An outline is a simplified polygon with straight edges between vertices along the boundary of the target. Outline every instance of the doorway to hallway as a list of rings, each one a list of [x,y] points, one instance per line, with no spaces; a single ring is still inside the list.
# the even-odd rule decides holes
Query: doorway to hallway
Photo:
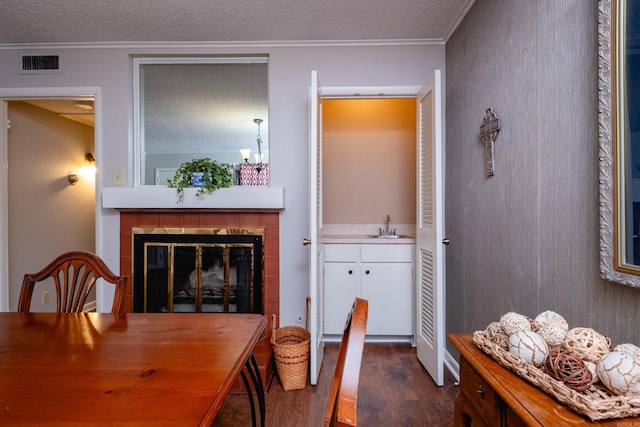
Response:
[[[0,306],[2,310],[16,311],[23,274],[37,272],[58,254],[69,250],[84,250],[96,252],[96,199],[95,166],[87,163],[85,156],[88,152],[95,156],[95,143],[96,137],[92,110],[90,120],[72,120],[63,113],[56,112],[38,106],[37,96],[2,98],[2,110],[7,126],[0,139],[3,155],[2,161],[4,177],[0,199],[2,226],[0,245],[1,249]],[[93,103],[93,97],[73,97],[47,98],[44,93],[41,98],[49,104],[54,102],[65,103],[80,101]],[[51,302],[43,304],[44,298],[40,295],[33,298],[33,309],[39,311],[55,311],[55,305]],[[72,186],[67,176],[71,173],[79,176],[79,181]]]

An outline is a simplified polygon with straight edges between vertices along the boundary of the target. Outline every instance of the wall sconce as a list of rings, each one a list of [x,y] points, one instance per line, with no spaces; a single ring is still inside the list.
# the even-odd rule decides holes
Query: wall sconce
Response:
[[[80,179],[79,175],[73,172],[69,172],[67,175],[67,178],[70,185],[75,185]]]
[[[240,151],[242,158],[245,162],[248,162],[249,157],[250,159],[250,154],[251,150],[247,148],[243,149],[240,150]]]
[[[72,171],[67,174],[67,178],[70,185],[74,185],[78,183],[80,179],[80,175],[89,176],[92,174],[95,175],[96,170],[95,165],[95,158],[92,153],[86,153],[84,157],[87,165],[83,167],[80,173],[76,172],[77,171]]]

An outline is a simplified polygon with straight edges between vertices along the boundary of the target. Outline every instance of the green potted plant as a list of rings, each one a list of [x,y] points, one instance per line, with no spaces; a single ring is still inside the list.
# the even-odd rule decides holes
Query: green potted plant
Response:
[[[178,203],[182,202],[184,198],[184,188],[191,187],[195,187],[199,189],[195,192],[197,197],[207,192],[212,192],[220,188],[230,187],[232,184],[232,172],[229,167],[222,165],[216,161],[208,158],[193,159],[180,165],[173,178],[168,180],[168,187],[177,189],[178,197]]]

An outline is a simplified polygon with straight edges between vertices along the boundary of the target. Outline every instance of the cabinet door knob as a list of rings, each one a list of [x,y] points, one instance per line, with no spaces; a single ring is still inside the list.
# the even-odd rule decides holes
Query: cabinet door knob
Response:
[[[479,388],[477,391],[478,395],[482,398],[484,398],[485,391],[483,386],[481,384]]]
[[[354,274],[353,273],[353,270],[349,270],[348,273],[350,275]]]
[[[369,275],[367,274],[370,274],[370,270],[366,270],[365,273],[365,274]]]
[[[304,238],[303,241],[303,245],[306,246],[311,244],[311,240],[307,238]]]
[[[442,241],[443,244],[445,245],[449,245],[450,243],[450,239],[446,238],[445,237]]]

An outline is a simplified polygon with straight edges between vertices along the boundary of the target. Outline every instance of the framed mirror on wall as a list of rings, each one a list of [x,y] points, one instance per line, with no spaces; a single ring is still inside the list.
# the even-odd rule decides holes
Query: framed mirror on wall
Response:
[[[166,181],[183,162],[198,158],[208,157],[221,163],[229,165],[239,171],[241,163],[252,162],[259,149],[261,153],[260,163],[268,164],[269,158],[268,117],[268,57],[138,57],[133,59],[134,73],[134,121],[135,177],[136,185],[166,185]],[[242,150],[250,150],[250,160],[244,160]],[[258,134],[257,119],[261,120],[259,134],[260,148],[257,141]]]
[[[598,0],[598,99],[599,145],[600,255],[601,278],[633,287],[640,287],[640,2],[628,0]]]

